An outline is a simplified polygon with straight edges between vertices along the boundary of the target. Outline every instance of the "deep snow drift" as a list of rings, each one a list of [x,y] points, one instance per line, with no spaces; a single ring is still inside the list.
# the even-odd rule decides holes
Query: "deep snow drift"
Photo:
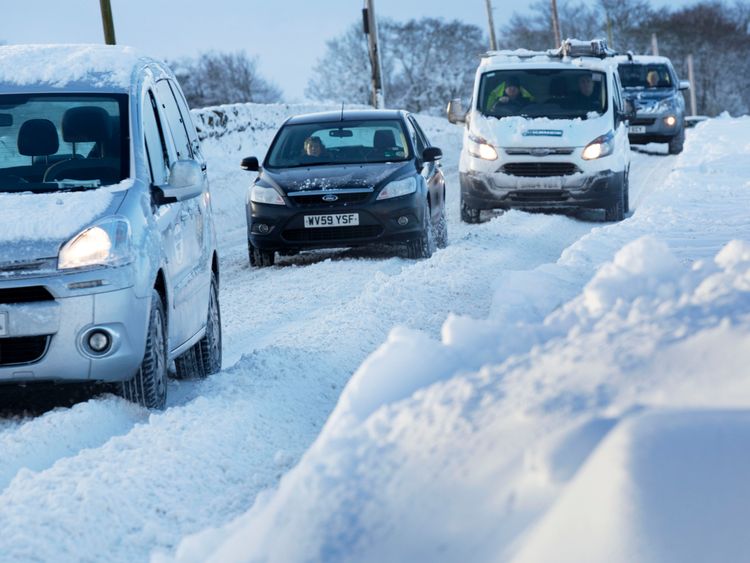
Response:
[[[711,561],[742,561],[750,550],[744,523],[750,518],[749,469],[750,407],[750,242],[750,161],[750,118],[715,120],[697,127],[674,167],[645,184],[634,214],[624,222],[596,228],[566,250],[557,262],[529,271],[498,271],[488,318],[447,317],[439,340],[419,331],[394,328],[386,342],[362,364],[347,385],[319,437],[277,489],[258,498],[252,510],[222,530],[212,530],[185,540],[177,553],[180,561]],[[495,221],[511,222],[512,212]]]

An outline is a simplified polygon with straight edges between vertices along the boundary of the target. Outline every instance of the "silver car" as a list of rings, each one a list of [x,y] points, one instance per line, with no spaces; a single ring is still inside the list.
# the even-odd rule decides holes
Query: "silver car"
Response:
[[[161,63],[141,57],[128,48],[97,46],[0,46],[0,324],[0,384],[39,382],[112,382],[124,397],[149,408],[164,408],[171,361],[176,377],[203,377],[221,369],[221,334],[219,300],[219,266],[205,163],[185,99],[172,72]]]

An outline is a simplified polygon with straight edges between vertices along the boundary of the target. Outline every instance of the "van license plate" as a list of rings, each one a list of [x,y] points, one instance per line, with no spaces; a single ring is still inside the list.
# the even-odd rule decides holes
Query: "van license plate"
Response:
[[[349,213],[347,214],[337,214],[315,215],[310,215],[304,216],[304,224],[305,228],[343,227],[344,226],[359,226],[359,213]]]
[[[8,312],[0,312],[0,336],[7,336],[8,330]]]
[[[631,134],[645,134],[646,132],[646,127],[644,126],[629,126],[628,131]]]

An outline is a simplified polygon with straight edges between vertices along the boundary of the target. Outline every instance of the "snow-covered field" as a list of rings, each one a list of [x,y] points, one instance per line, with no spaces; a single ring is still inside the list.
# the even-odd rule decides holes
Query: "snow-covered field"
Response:
[[[744,528],[750,514],[750,385],[747,381],[750,345],[750,119],[716,119],[689,131],[685,153],[676,157],[658,154],[662,146],[632,153],[631,215],[618,225],[512,211],[472,227],[458,221],[457,162],[462,130],[437,117],[420,119],[433,143],[443,148],[448,187],[450,246],[418,263],[375,250],[322,252],[282,260],[273,269],[249,270],[245,243],[244,192],[253,175],[238,169],[241,157],[263,154],[281,118],[310,107],[250,105],[231,108],[197,112],[204,134],[221,250],[225,370],[205,381],[173,383],[166,412],[150,413],[109,395],[37,416],[13,415],[0,420],[0,560],[17,561],[655,561],[743,561],[750,551]]]

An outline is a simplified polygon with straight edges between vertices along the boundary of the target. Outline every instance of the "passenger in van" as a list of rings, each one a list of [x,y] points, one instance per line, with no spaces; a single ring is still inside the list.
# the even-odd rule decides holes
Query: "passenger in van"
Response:
[[[577,107],[585,111],[599,111],[601,108],[601,102],[591,74],[590,73],[580,74],[578,81],[578,86]]]
[[[524,87],[520,84],[520,80],[515,75],[500,83],[489,95],[486,107],[491,111],[509,103],[507,107],[524,105],[529,102],[534,101],[534,96]]]

